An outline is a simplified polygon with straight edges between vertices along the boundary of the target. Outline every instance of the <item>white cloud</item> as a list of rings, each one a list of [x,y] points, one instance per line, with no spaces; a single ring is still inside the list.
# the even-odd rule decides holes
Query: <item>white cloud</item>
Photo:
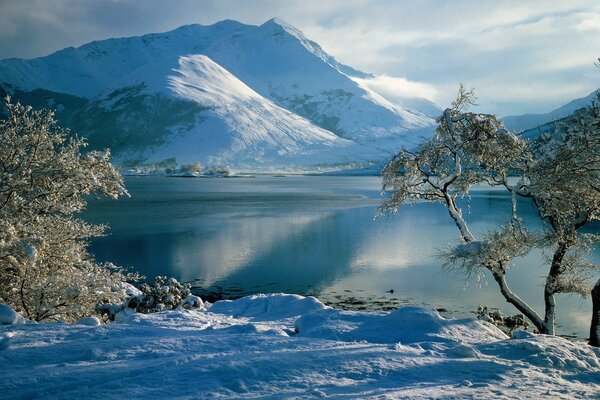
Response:
[[[433,85],[425,83],[411,81],[401,77],[396,77],[385,75],[381,75],[365,79],[357,78],[351,78],[361,85],[370,89],[391,101],[405,99],[417,98],[422,97],[434,102],[438,101],[439,92]]]
[[[588,32],[592,33],[592,34],[596,32],[600,32],[600,14],[584,14],[582,19],[576,26],[575,24],[575,29],[581,32],[587,33]]]

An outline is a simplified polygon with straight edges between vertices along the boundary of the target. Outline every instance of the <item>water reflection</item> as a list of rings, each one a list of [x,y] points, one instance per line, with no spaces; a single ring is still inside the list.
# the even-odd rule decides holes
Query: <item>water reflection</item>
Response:
[[[279,217],[265,216],[250,216],[244,215],[224,221],[219,229],[209,235],[192,240],[178,243],[172,250],[173,274],[186,281],[197,280],[201,281],[204,286],[210,286],[229,277],[241,268],[256,264],[256,260],[263,258],[274,249],[283,248],[323,216],[301,215],[287,215]]]
[[[253,179],[184,179],[149,177],[127,179],[132,198],[116,202],[93,201],[85,217],[93,222],[103,222],[111,225],[111,236],[93,241],[91,249],[100,260],[111,260],[121,265],[132,266],[147,276],[170,275],[185,281],[196,281],[206,292],[223,291],[235,295],[257,292],[290,292],[315,295],[331,300],[345,296],[359,296],[367,303],[388,304],[426,304],[464,313],[472,312],[478,305],[499,306],[506,312],[514,313],[499,294],[494,281],[486,275],[478,282],[440,270],[441,262],[435,254],[458,240],[456,230],[442,205],[422,203],[404,207],[397,216],[373,220],[379,201],[379,179],[375,177],[261,177]],[[481,189],[461,203],[475,235],[480,235],[496,224],[510,219],[510,199],[500,191]],[[535,307],[541,310],[543,277],[548,269],[538,251],[519,259],[507,277],[514,290]],[[591,305],[575,296],[559,296],[559,332],[586,336]],[[539,225],[534,210],[526,200],[520,200],[519,206],[529,221]],[[600,261],[600,251],[593,254],[595,262]]]
[[[344,210],[322,215],[302,230],[289,233],[286,238],[255,259],[244,268],[237,271],[229,277],[231,281],[246,289],[254,288],[260,290],[318,294],[333,282],[346,276],[351,273],[350,263],[356,243],[360,241],[362,236],[361,231],[365,220],[372,220],[372,211],[368,209],[355,209],[350,212]]]

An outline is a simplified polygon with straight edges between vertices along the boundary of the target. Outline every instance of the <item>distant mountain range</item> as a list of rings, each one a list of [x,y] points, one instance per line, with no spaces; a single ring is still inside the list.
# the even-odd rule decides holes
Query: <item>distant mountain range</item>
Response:
[[[341,64],[292,26],[279,19],[271,19],[259,27],[228,20],[209,26],[189,25],[164,33],[95,41],[76,48],[67,48],[47,56],[29,60],[9,59],[0,61],[0,88],[18,100],[36,107],[55,107],[60,124],[88,138],[91,148],[111,148],[117,163],[126,166],[154,164],[174,159],[180,164],[200,162],[204,165],[228,165],[241,171],[300,169],[331,169],[367,165],[387,158],[402,146],[414,146],[422,135],[430,134],[433,129],[432,111],[440,108],[423,98],[408,99],[401,106],[360,85],[359,81],[372,76]]]
[[[502,118],[506,128],[516,131],[522,131],[526,133],[526,136],[535,136],[535,131],[538,127],[542,127],[549,123],[563,119],[569,116],[578,110],[590,105],[600,89],[582,98],[573,100],[562,106],[547,113],[539,114],[527,114],[515,116],[507,116]]]

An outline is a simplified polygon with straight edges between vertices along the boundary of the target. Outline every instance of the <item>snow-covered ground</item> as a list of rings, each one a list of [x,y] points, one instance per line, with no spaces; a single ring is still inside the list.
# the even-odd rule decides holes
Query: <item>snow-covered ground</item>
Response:
[[[600,352],[581,342],[574,342],[561,338],[518,332],[512,340],[493,326],[481,321],[444,319],[435,311],[413,307],[404,307],[390,313],[346,312],[327,307],[314,298],[291,295],[257,295],[234,301],[220,301],[206,309],[169,311],[160,313],[120,315],[116,323],[97,325],[88,318],[84,324],[32,323],[0,326],[0,392],[2,398],[102,399],[235,398],[493,398],[598,398],[600,394]],[[23,322],[3,308],[0,313],[4,322]]]

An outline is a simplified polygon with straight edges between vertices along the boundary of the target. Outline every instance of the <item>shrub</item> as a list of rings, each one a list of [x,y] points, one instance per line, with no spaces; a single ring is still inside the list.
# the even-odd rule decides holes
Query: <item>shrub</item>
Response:
[[[128,296],[123,302],[117,303],[106,303],[98,306],[98,312],[104,316],[105,320],[114,320],[116,314],[124,310],[129,309],[141,313],[150,313],[176,309],[180,307],[185,309],[202,308],[204,304],[200,298],[191,294],[191,285],[188,283],[180,283],[174,278],[168,278],[164,276],[157,276],[153,284],[144,283],[140,285],[139,290],[128,290]]]
[[[101,236],[105,227],[89,224],[74,216],[86,207],[85,195],[103,195],[114,198],[127,194],[120,173],[110,164],[110,151],[81,153],[86,144],[83,138],[70,136],[68,131],[60,128],[49,110],[37,111],[19,104],[12,104],[8,97],[4,104],[8,112],[7,120],[0,120],[0,303],[6,303],[27,318],[35,321],[58,320],[73,322],[94,312],[96,303],[120,300],[123,295],[120,284],[128,278],[133,279],[111,263],[97,263],[87,251],[88,239]]]

